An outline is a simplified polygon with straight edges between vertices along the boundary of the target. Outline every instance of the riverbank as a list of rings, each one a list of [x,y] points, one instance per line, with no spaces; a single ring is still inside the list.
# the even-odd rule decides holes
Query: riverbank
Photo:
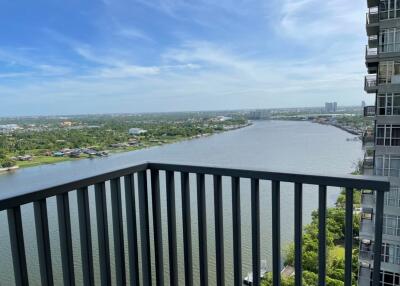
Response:
[[[155,140],[133,146],[129,146],[111,149],[106,151],[107,154],[114,154],[130,152],[160,146],[186,141],[203,138],[214,135],[247,127],[252,125],[252,122],[250,122],[241,125],[229,126],[220,131],[216,131],[212,133],[208,133],[200,134],[194,136],[182,137],[171,139]],[[93,159],[99,157],[92,155],[84,154],[80,154],[80,156],[78,157],[62,156],[58,157],[54,156],[33,156],[31,160],[23,161],[19,161],[17,165],[9,168],[0,168],[0,175],[8,172],[17,170],[21,168],[25,168],[34,167],[42,165],[56,164],[61,162],[74,161],[86,159]]]
[[[0,176],[0,195],[5,195],[10,192],[23,193],[32,190],[43,190],[51,187],[129,167],[144,161],[190,165],[212,165],[224,168],[253,169],[260,169],[283,172],[295,172],[331,174],[346,174],[354,171],[354,164],[362,155],[360,142],[346,141],[348,134],[338,129],[308,122],[254,121],[252,126],[231,132],[226,132],[213,136],[204,137],[198,140],[190,140],[155,148],[151,148],[125,153],[116,154],[94,160],[81,160],[21,169],[16,172]],[[243,274],[252,271],[251,242],[251,180],[243,179],[241,184],[242,250]],[[25,241],[32,242],[26,249],[27,264],[31,267],[29,271],[31,284],[40,285],[40,272],[35,244],[36,236],[33,208],[30,204],[22,208]],[[260,208],[260,217],[265,218],[260,225],[260,247],[263,259],[271,261],[271,217],[271,198],[268,194],[269,182],[260,181],[260,205],[265,207]],[[281,214],[281,242],[282,246],[289,244],[293,239],[293,185],[281,183]],[[13,285],[14,278],[11,260],[13,255],[10,250],[8,231],[0,233],[0,284]],[[317,189],[310,185],[304,185],[305,200],[303,206],[304,225],[310,223],[312,210],[318,205]],[[55,246],[59,245],[59,235],[57,231],[58,220],[57,215],[57,204],[54,197],[48,200],[47,208],[51,240]],[[72,234],[72,248],[78,255],[74,256],[74,262],[80,270],[81,260],[79,249],[79,227],[73,223],[71,230]],[[60,255],[53,255],[54,285],[62,285],[62,260]],[[232,208],[223,208],[224,232],[232,235]],[[206,206],[213,206],[214,202],[212,193],[213,187],[212,177],[205,176]],[[223,202],[229,202],[231,198],[231,180],[227,177],[222,177]],[[78,218],[76,192],[70,192],[70,218]],[[178,195],[176,204],[177,222],[176,229],[182,229],[182,217],[181,200]],[[93,187],[89,187],[89,209],[95,212],[95,200]],[[165,199],[165,173],[160,171],[160,196]],[[224,244],[226,253],[233,253],[232,237],[227,235]],[[180,263],[177,270],[179,285],[184,285],[184,265]],[[216,272],[213,262],[209,259],[209,281],[216,281]],[[332,206],[337,197],[336,191],[332,190],[327,194],[327,205]],[[214,229],[211,224],[207,224],[207,239],[211,244],[215,236]],[[167,217],[164,200],[161,210],[163,231],[167,224]],[[233,262],[232,255],[226,255],[225,260],[226,269],[232,269]],[[0,216],[0,229],[7,229],[7,215]],[[82,272],[75,271],[75,280],[78,285],[83,284]],[[99,260],[98,251],[93,251],[93,264],[98,266]],[[233,275],[226,275],[226,285],[234,285]],[[168,249],[168,236],[163,236],[163,249]],[[196,184],[195,178],[189,182],[191,190],[195,192]],[[197,198],[195,194],[191,198],[191,206],[197,206]],[[183,257],[183,247],[177,247],[177,257]],[[193,281],[199,281],[199,271],[193,271]],[[206,215],[214,219],[214,208],[210,208]],[[193,238],[193,249],[198,249],[198,240]],[[193,261],[198,261],[198,251],[193,251]],[[192,226],[197,224],[196,216],[192,216]],[[110,184],[106,182],[108,203]],[[177,187],[179,187],[179,174],[175,174]],[[99,273],[95,273],[96,283],[100,281]],[[114,252],[110,252],[110,261],[114,261]],[[110,224],[107,228],[112,229],[111,220]],[[57,248],[54,253],[59,254]]]
[[[327,114],[321,114],[319,115],[309,115],[287,116],[286,117],[282,116],[272,118],[272,120],[277,120],[300,121],[306,121],[319,124],[332,126],[340,129],[352,135],[356,136],[361,137],[364,131],[368,128],[373,127],[373,119],[356,114],[342,114],[338,115],[334,114],[331,115]]]

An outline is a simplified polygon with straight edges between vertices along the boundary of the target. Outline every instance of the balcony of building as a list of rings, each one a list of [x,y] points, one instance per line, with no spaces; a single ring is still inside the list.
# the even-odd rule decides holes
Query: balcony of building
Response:
[[[294,253],[295,285],[301,285],[302,263],[302,217],[303,185],[313,185],[317,187],[319,232],[318,285],[325,285],[327,252],[326,245],[327,187],[337,187],[346,189],[345,223],[345,266],[344,285],[350,286],[352,277],[353,219],[353,189],[374,190],[377,197],[376,228],[371,219],[368,231],[374,230],[375,244],[374,253],[380,255],[381,248],[384,194],[390,187],[387,179],[358,176],[333,176],[275,172],[271,171],[171,164],[148,162],[86,178],[81,178],[36,190],[29,190],[29,186],[22,192],[8,192],[0,195],[0,211],[7,211],[11,253],[9,264],[13,266],[16,285],[29,285],[25,249],[37,243],[41,285],[53,285],[53,254],[50,245],[48,216],[56,216],[58,225],[57,231],[60,245],[62,276],[65,285],[74,285],[75,271],[80,268],[84,285],[94,285],[93,256],[92,243],[98,244],[99,277],[95,278],[103,285],[111,285],[112,275],[118,285],[152,285],[178,285],[178,269],[184,273],[184,285],[224,285],[224,275],[232,275],[233,285],[240,286],[243,282],[242,254],[252,257],[253,285],[260,285],[260,266],[261,256],[260,239],[260,222],[266,218],[260,218],[260,194],[265,195],[266,190],[260,188],[260,183],[269,183],[271,200],[271,232],[273,285],[280,285],[281,259],[281,217],[280,208],[282,204],[293,204],[294,214]],[[250,195],[252,247],[243,248],[241,240],[241,196]],[[20,206],[33,205],[35,229],[38,238],[34,241],[24,239],[23,217]],[[232,243],[233,273],[225,273],[224,245],[228,239]],[[192,235],[197,235],[199,243],[198,248],[199,281],[194,281]],[[294,201],[280,201],[280,183],[291,184]],[[215,252],[210,253],[207,244],[207,224],[215,230]],[[230,221],[233,232],[227,236],[224,232],[224,210],[228,205],[231,212]],[[71,225],[79,226],[78,249],[71,242]],[[92,236],[91,213],[95,209],[97,236]],[[213,206],[206,205],[206,192],[210,187],[214,200]],[[57,207],[50,213],[47,208],[49,199],[56,199]],[[183,254],[178,260],[177,239],[183,242]],[[209,267],[215,267],[216,281],[209,281]],[[191,217],[191,206],[194,201],[197,209],[196,222]],[[214,220],[207,220],[206,212],[210,207],[214,213]],[[241,192],[241,186],[246,181],[249,185],[249,192]],[[379,271],[374,271],[374,286],[379,282]],[[177,219],[182,222],[183,232],[177,232]],[[211,254],[215,259],[215,264],[208,264]],[[375,261],[374,268],[380,270],[380,261]],[[222,183],[224,179],[230,179],[229,187]],[[167,234],[167,245],[163,239],[163,234]],[[165,207],[161,207],[162,198],[165,198]],[[212,180],[212,184],[206,184],[206,178]],[[76,202],[76,207],[70,208],[71,202]],[[114,250],[110,256],[110,243]],[[76,201],[70,201],[71,196],[76,197]],[[110,270],[114,264],[115,273]],[[180,198],[175,195],[176,188]],[[168,252],[168,258],[163,256]]]
[[[374,209],[370,207],[364,207],[363,205],[362,209],[360,225],[360,237],[363,238],[369,238],[373,237],[374,229],[375,229],[374,220]]]
[[[378,35],[379,31],[379,15],[377,7],[376,7],[368,9],[370,10],[366,14],[366,28],[367,36],[369,36]]]
[[[359,257],[359,261],[363,263],[365,265],[371,265],[371,263],[373,259],[373,244],[371,240],[367,239],[362,239],[360,242]]]
[[[379,63],[378,48],[372,48],[367,45],[365,49],[365,60],[367,69],[369,74],[373,73],[377,73],[378,65]]]
[[[377,79],[377,75],[376,74],[373,74],[365,76],[364,85],[364,90],[368,93],[376,93],[378,89]]]
[[[380,1],[378,0],[367,0],[368,9],[369,8],[376,7],[378,6]]]
[[[364,159],[363,158],[362,164],[363,170],[370,169],[372,170],[374,167],[374,161],[373,150],[369,149],[370,150],[365,150]]]
[[[358,282],[358,286],[371,286],[371,277],[372,269],[370,264],[361,262],[359,266]],[[380,285],[378,284],[377,284],[375,285]]]
[[[371,208],[375,206],[376,202],[374,193],[368,190],[362,190],[361,197],[361,202],[363,207],[369,207]]]
[[[364,117],[374,117],[376,114],[376,107],[374,106],[365,106],[363,111],[364,113]]]
[[[374,129],[372,128],[368,128],[364,130],[362,137],[362,141],[363,145],[370,143],[374,144],[375,140],[374,139]]]
[[[371,35],[373,36],[368,36],[368,47],[371,48],[378,48],[379,44],[378,35]]]

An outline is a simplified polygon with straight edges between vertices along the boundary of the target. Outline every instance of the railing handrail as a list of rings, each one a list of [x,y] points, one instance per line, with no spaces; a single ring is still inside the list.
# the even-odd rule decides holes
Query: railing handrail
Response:
[[[123,168],[110,171],[96,175],[82,178],[76,180],[72,180],[59,184],[43,188],[24,191],[16,193],[11,191],[3,194],[0,191],[0,211],[6,210],[6,209],[47,198],[65,193],[85,187],[127,175],[147,169],[148,163],[144,162],[145,163],[140,163],[133,166]]]
[[[277,172],[264,169],[240,168],[227,168],[210,165],[204,165],[198,166],[192,165],[157,163],[149,162],[147,168],[168,171],[172,171],[194,173],[200,173],[205,174],[257,179],[286,182],[291,183],[299,183],[317,185],[326,185],[336,187],[363,189],[370,189],[384,192],[389,191],[389,180],[385,177],[372,176],[354,175],[342,175],[338,174],[332,175],[328,175],[313,173],[309,173]]]
[[[17,206],[36,201],[64,193],[84,187],[141,171],[149,169],[204,174],[268,180],[273,180],[292,183],[299,183],[317,185],[326,185],[336,187],[363,189],[369,189],[379,191],[389,191],[390,186],[389,181],[386,177],[349,175],[331,175],[304,173],[279,172],[261,169],[226,167],[219,167],[211,165],[194,165],[172,164],[153,162],[144,162],[132,166],[114,170],[97,175],[69,181],[64,183],[43,188],[15,193],[15,192],[0,193],[0,211]]]
[[[366,18],[367,24],[375,24],[379,22],[379,12],[377,11],[368,11],[370,12],[366,12]],[[370,16],[375,17],[377,18],[373,19],[376,21],[371,21]]]
[[[369,45],[366,45],[366,49],[365,52],[366,56],[377,56],[378,54],[378,48],[370,48]]]

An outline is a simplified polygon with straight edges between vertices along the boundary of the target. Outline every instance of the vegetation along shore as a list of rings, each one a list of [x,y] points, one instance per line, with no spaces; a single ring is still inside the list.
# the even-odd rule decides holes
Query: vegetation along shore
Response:
[[[230,116],[224,116],[213,113],[173,113],[171,114],[147,114],[125,115],[95,115],[66,117],[8,118],[0,119],[0,172],[45,164],[51,164],[65,161],[106,156],[110,153],[125,152],[207,136],[217,133],[244,127],[250,124],[248,120],[238,114]]]

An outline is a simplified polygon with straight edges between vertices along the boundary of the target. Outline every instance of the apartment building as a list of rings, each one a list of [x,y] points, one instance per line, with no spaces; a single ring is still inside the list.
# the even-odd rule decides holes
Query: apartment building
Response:
[[[400,0],[367,0],[368,10],[366,17],[366,30],[368,38],[365,55],[368,74],[365,78],[365,90],[369,96],[375,96],[375,106],[366,106],[364,110],[364,116],[373,116],[375,121],[374,140],[369,144],[365,144],[364,175],[370,175],[385,176],[389,177],[391,184],[391,191],[385,194],[385,199],[383,229],[383,241],[382,248],[380,285],[385,286],[400,285],[400,193],[399,189],[400,183]],[[372,251],[374,243],[374,227],[375,195],[371,192],[364,191],[362,195],[362,217],[360,229],[359,282],[360,286],[372,285],[371,279],[373,255]]]

